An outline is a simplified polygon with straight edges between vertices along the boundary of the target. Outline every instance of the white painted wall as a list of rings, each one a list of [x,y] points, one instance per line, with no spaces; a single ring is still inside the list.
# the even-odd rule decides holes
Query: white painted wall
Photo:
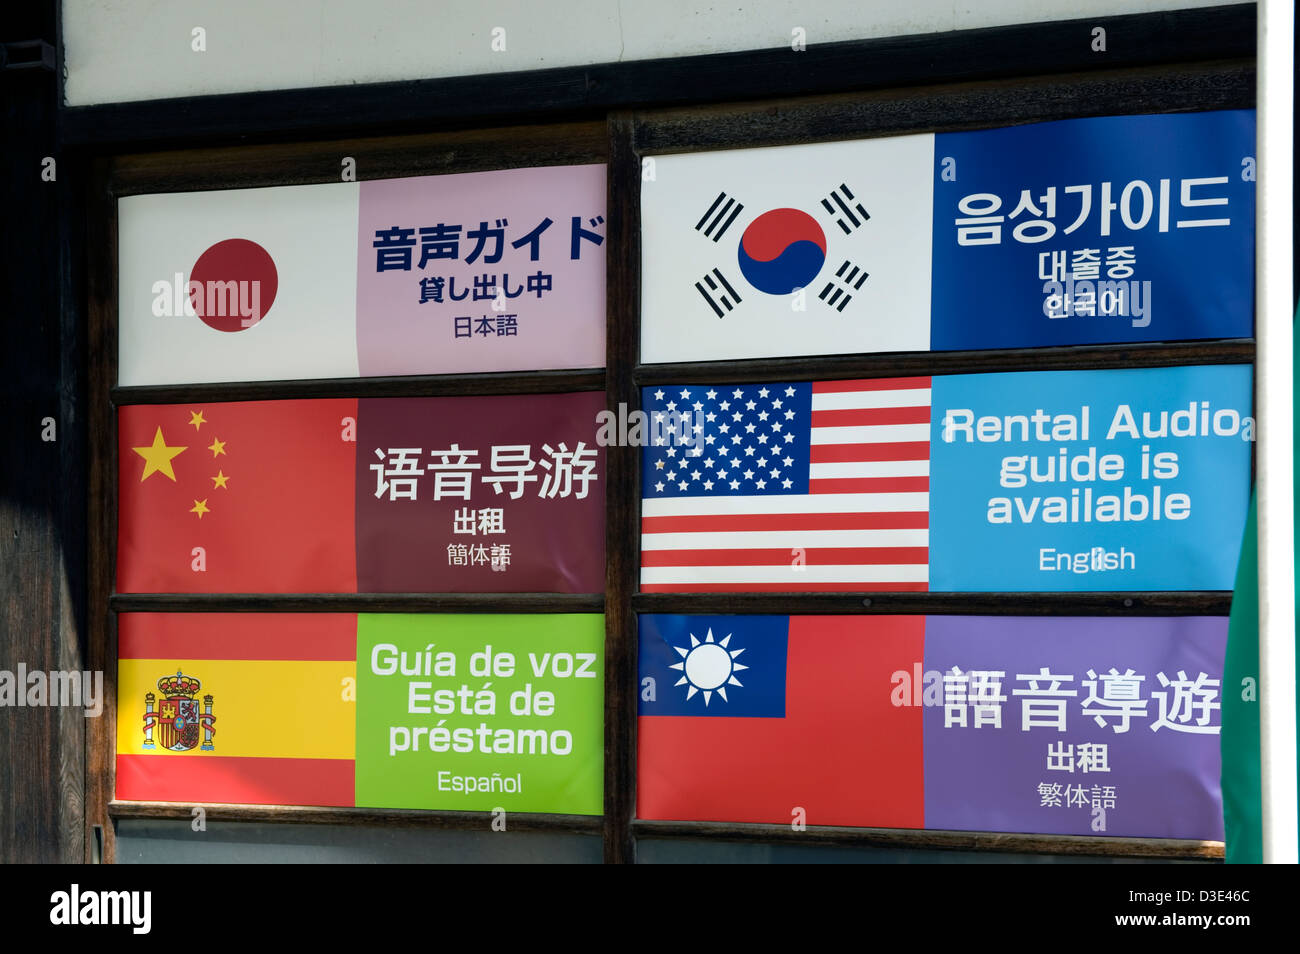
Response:
[[[63,0],[67,104],[82,105],[210,94],[341,85],[566,66],[787,46],[794,27],[803,27],[809,44],[1030,22],[1216,5],[1224,0]],[[192,50],[192,30],[198,26],[206,30],[206,52]],[[505,51],[492,50],[493,29],[505,29]]]

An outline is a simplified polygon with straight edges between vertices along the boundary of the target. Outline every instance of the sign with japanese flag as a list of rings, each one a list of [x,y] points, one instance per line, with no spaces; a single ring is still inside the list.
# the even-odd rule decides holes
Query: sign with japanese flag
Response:
[[[642,615],[639,622],[638,817],[656,819],[1149,837],[1220,840],[1219,739],[1227,618],[1194,617],[1121,619],[928,616],[723,616]]]
[[[132,196],[119,199],[119,385],[138,385],[598,367],[605,364],[605,165],[591,164],[258,189]]]
[[[552,395],[304,400],[130,406],[119,408],[119,490],[117,590],[124,592],[601,592],[604,587],[604,451],[595,441],[595,422],[604,394],[583,392]]]
[[[642,182],[642,361],[654,363],[848,353],[965,350],[1099,343],[1249,337],[1253,330],[1254,112],[1238,111],[1090,118],[977,131],[657,156]]]

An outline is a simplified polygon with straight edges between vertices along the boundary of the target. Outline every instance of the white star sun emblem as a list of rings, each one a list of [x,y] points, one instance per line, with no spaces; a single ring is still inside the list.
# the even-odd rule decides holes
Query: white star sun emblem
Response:
[[[731,651],[728,647],[732,633],[716,643],[710,627],[703,642],[690,633],[690,648],[673,647],[682,658],[679,662],[668,667],[684,673],[674,686],[687,686],[687,700],[702,692],[706,708],[715,692],[724,702],[728,701],[725,686],[744,687],[734,674],[749,667],[736,662],[736,658],[744,652],[744,648]]]

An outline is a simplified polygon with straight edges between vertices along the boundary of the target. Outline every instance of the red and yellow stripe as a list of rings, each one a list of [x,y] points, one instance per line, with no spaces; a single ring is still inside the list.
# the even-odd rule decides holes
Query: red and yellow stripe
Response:
[[[123,800],[345,806],[354,805],[355,733],[356,619],[355,615],[195,614],[123,614],[119,619],[116,798]],[[155,748],[145,748],[146,693],[155,694],[154,712],[163,699],[156,682],[179,671],[202,681],[196,698],[213,695],[213,750],[169,751],[158,745],[159,731],[154,731]]]

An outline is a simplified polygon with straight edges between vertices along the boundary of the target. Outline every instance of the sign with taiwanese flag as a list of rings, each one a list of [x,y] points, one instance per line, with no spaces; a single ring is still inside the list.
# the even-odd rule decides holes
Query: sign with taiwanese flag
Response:
[[[601,592],[604,587],[604,454],[595,441],[595,420],[604,395],[587,392],[522,396],[300,400],[129,406],[118,409],[118,592]]]
[[[119,199],[119,385],[133,385],[599,367],[604,366],[606,166],[594,164],[530,168],[332,184],[135,196]]]
[[[1218,737],[1227,619],[1210,617],[1117,619],[930,616],[645,616],[640,619],[637,812],[640,818],[1221,840]]]
[[[1236,550],[1246,514],[1254,427],[1250,366],[1240,365],[1097,371],[1025,372],[839,381],[645,387],[642,403],[655,426],[642,458],[642,591],[1002,591],[1231,590]]]
[[[642,361],[653,363],[842,353],[965,350],[1099,343],[1249,337],[1253,330],[1254,112],[1239,110],[1077,119],[999,129],[656,156],[653,178],[642,183]]]
[[[268,804],[598,814],[602,811],[604,618],[597,614],[488,615],[286,614],[124,614],[119,616],[116,797],[121,800],[202,803]]]

